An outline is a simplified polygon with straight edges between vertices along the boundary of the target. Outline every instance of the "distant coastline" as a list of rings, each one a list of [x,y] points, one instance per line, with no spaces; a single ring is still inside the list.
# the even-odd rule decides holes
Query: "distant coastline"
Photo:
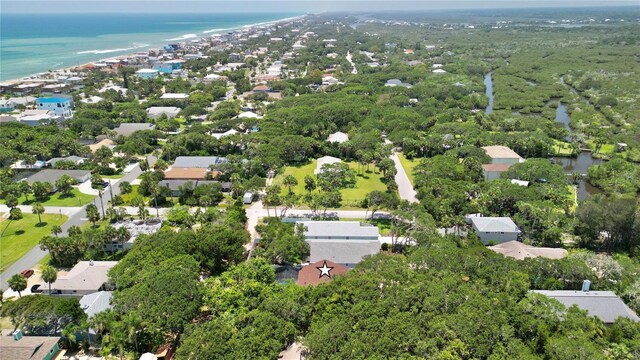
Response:
[[[14,38],[12,36],[11,22],[7,23],[8,15],[2,15],[2,68],[0,68],[0,83],[15,83],[39,73],[65,70],[83,66],[102,60],[129,56],[137,52],[156,48],[174,42],[183,42],[200,38],[206,38],[216,34],[268,25],[305,17],[307,14],[276,14],[266,13],[264,14],[254,14],[238,21],[231,16],[244,16],[235,14],[218,15],[208,23],[205,16],[186,14],[176,14],[176,22],[169,22],[173,18],[167,16],[157,21],[149,21],[157,17],[139,16],[137,14],[123,15],[132,18],[140,18],[139,22],[147,21],[148,31],[129,34],[125,32],[105,35],[97,32],[83,38],[69,38],[62,32],[51,37],[38,39],[38,33],[25,34],[21,33]],[[156,31],[164,24],[169,24],[175,28],[173,32]],[[87,20],[81,16],[75,16],[79,23],[80,28]],[[47,42],[61,45],[59,50],[52,46],[48,46]],[[102,28],[115,27],[118,24],[103,24]],[[42,52],[38,53],[33,43],[42,47]],[[103,22],[107,23],[113,19],[106,18]],[[193,22],[189,21],[191,16],[196,17]],[[96,44],[91,44],[92,38],[96,39]],[[74,44],[71,47],[63,41]],[[94,46],[98,44],[112,46]],[[25,48],[25,54],[20,53]]]

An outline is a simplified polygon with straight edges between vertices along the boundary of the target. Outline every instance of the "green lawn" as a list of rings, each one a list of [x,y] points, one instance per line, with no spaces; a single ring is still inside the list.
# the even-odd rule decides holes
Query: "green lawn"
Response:
[[[42,214],[41,216],[43,223],[38,225],[38,216],[30,213],[23,212],[23,219],[11,222],[7,219],[0,220],[0,231],[4,232],[0,240],[0,272],[4,271],[12,264],[19,259],[32,248],[37,245],[42,237],[51,233],[51,229],[53,225],[61,225],[67,220],[67,216],[56,214]]]
[[[556,156],[571,156],[572,152],[572,149],[570,143],[554,140],[554,146],[553,144],[554,154]]]
[[[141,196],[138,192],[139,185],[132,185],[132,190],[130,193],[126,194],[120,194],[124,201],[124,205],[127,206],[133,206],[131,205],[131,201],[134,197],[138,196]],[[147,197],[143,197],[143,198],[146,204],[151,199]]]
[[[414,159],[410,160],[405,157],[403,153],[398,153],[398,156],[403,167],[412,185],[415,185],[413,169],[418,165],[419,161]]]
[[[57,192],[49,195],[46,201],[41,202],[45,206],[64,206],[73,207],[82,206],[92,202],[95,196],[81,193],[78,189],[74,187],[70,195],[68,196],[62,194]],[[28,200],[23,194],[18,201],[20,205],[31,205],[36,202],[36,201],[33,195],[29,195]],[[5,203],[3,199],[1,203]]]
[[[119,179],[123,177],[125,175],[123,174],[117,174],[113,175],[102,175],[100,176],[104,179]]]
[[[340,190],[343,199],[342,204],[342,208],[351,208],[358,207],[359,202],[370,192],[375,190],[382,191],[386,191],[386,185],[381,182],[382,172],[372,171],[368,173],[364,171],[356,176],[356,183],[354,187]],[[289,189],[281,184],[285,176],[292,174],[298,181],[298,185],[292,189],[297,194],[303,194],[307,191],[304,188],[304,177],[307,175],[315,176],[314,173],[317,161],[315,159],[308,164],[300,166],[291,167],[286,167],[283,173],[279,175],[275,178],[273,183],[282,186],[284,195]],[[350,168],[357,172],[358,170],[358,164],[354,162],[348,162]],[[373,165],[369,168],[373,170]]]

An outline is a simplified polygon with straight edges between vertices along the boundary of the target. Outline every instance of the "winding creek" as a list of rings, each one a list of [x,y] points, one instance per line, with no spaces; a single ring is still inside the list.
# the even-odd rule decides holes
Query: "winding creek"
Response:
[[[485,110],[485,114],[489,114],[493,112],[494,100],[493,88],[492,77],[492,73],[490,72],[485,75],[484,79],[484,83],[485,87],[486,88],[485,93],[489,99],[489,101],[488,105]]]
[[[604,160],[594,159],[589,151],[581,151],[577,158],[561,157],[556,156],[551,158],[553,162],[562,166],[566,174],[569,175],[576,173],[583,175],[581,180],[577,183],[577,196],[578,200],[585,200],[590,194],[594,194],[602,192],[600,189],[593,186],[587,182],[585,178],[589,167],[592,165],[601,164]],[[572,130],[570,126],[570,115],[566,104],[559,102],[556,110],[555,121],[563,126],[568,130],[570,134],[565,140],[572,141]],[[492,113],[494,104],[494,95],[492,77],[492,72],[488,72],[484,77],[485,93],[489,99],[489,103],[485,111],[486,115]],[[578,93],[575,89],[567,85],[569,89],[572,93]],[[560,77],[560,82],[565,85],[563,77]]]

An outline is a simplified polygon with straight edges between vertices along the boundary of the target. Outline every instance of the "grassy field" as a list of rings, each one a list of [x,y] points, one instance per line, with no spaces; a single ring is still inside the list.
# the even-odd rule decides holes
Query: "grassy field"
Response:
[[[369,173],[365,172],[356,176],[356,183],[354,187],[340,190],[343,200],[342,202],[343,208],[355,208],[363,198],[370,192],[375,190],[386,191],[386,185],[381,182],[382,173],[373,171]],[[304,188],[304,177],[307,175],[315,176],[314,171],[316,167],[316,160],[314,160],[305,165],[293,167],[286,167],[283,173],[279,175],[275,178],[273,183],[282,186],[283,190],[283,194],[287,194],[288,188],[282,184],[284,177],[291,174],[298,180],[298,185],[291,189],[297,194],[303,194],[307,191]],[[347,163],[357,174],[358,169],[358,164],[354,162]],[[373,169],[373,165],[369,168]]]
[[[55,214],[42,214],[41,216],[43,223],[38,225],[38,216],[25,212],[21,220],[9,222],[8,218],[0,222],[0,228],[4,233],[0,240],[0,249],[3,249],[0,253],[0,272],[4,271],[12,264],[19,259],[32,248],[37,245],[42,237],[51,233],[51,229],[53,225],[61,225],[67,220],[67,216]]]
[[[410,182],[415,186],[414,179],[413,169],[418,165],[419,161],[415,160],[410,160],[405,157],[403,153],[398,153],[398,156],[403,167],[409,178]]]
[[[132,191],[127,194],[123,194],[119,195],[123,198],[125,206],[132,206],[131,201],[131,200],[137,196],[141,196],[138,192],[139,185],[132,185]],[[149,202],[150,198],[148,197],[143,197],[145,203],[150,204]]]
[[[556,140],[553,142],[555,142],[553,148],[555,157],[556,156],[571,156],[572,152],[571,144],[567,143]]]
[[[70,195],[66,196],[61,193],[55,193],[50,195],[46,201],[41,203],[45,206],[66,206],[71,207],[82,206],[87,204],[93,201],[94,196],[81,193],[78,189],[74,187]],[[28,200],[23,194],[18,201],[20,205],[31,205],[36,202],[36,201],[33,195],[29,195]],[[1,202],[4,203],[4,200]]]

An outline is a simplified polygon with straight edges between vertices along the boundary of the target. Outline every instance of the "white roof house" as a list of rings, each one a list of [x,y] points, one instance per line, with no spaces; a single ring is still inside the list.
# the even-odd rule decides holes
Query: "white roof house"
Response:
[[[148,117],[154,118],[156,119],[160,117],[160,116],[164,114],[165,115],[169,118],[173,118],[177,116],[181,110],[180,108],[176,107],[151,107],[147,109],[147,113]]]
[[[341,132],[336,132],[328,136],[327,141],[333,143],[343,143],[349,140],[349,138],[348,134]]]
[[[99,96],[93,96],[80,100],[81,102],[89,104],[94,104],[99,102],[103,100],[103,98]]]
[[[318,174],[322,172],[322,167],[326,164],[330,164],[341,163],[341,159],[329,156],[325,156],[318,159],[317,158],[317,163],[316,167],[315,174]]]
[[[203,81],[208,82],[220,80],[222,77],[221,75],[215,74],[209,74],[203,78]]]
[[[614,322],[617,317],[626,317],[636,322],[640,321],[640,319],[616,294],[610,291],[585,291],[563,290],[533,290],[530,292],[541,294],[557,300],[565,306],[568,307],[575,305],[580,309],[587,310],[590,316],[595,316],[599,318],[606,324],[610,324]]]
[[[387,87],[394,87],[399,86],[407,88],[411,88],[412,86],[411,84],[402,82],[401,80],[397,79],[391,79],[387,81],[384,86]]]
[[[171,167],[184,168],[202,168],[206,169],[212,167],[210,166],[216,167],[229,161],[225,157],[208,156],[180,156],[176,158],[174,163]]]
[[[231,129],[223,133],[213,133],[210,135],[216,138],[216,139],[220,139],[224,137],[234,135],[239,133],[238,131],[234,129]]]
[[[241,113],[236,117],[239,118],[261,118],[261,116],[253,112],[249,111],[246,111]]]
[[[109,90],[113,90],[124,95],[126,95],[128,91],[128,89],[115,85],[110,85],[104,87],[97,91],[100,93],[103,93]]]
[[[494,241],[501,243],[513,240],[517,240],[519,235],[521,232],[517,225],[508,217],[488,217],[472,216],[467,218],[472,225],[472,227],[483,243]]]
[[[161,99],[180,100],[184,100],[189,98],[189,95],[184,93],[165,93],[159,98]]]
[[[302,224],[305,228],[304,235],[306,240],[310,247],[310,262],[314,262],[322,260],[328,260],[351,267],[360,262],[364,257],[376,254],[380,251],[379,229],[375,226],[354,221],[301,221],[296,224]]]
[[[433,72],[432,73],[440,74],[445,73],[446,73],[448,72],[442,69],[435,69],[431,71]]]
[[[87,315],[89,319],[98,313],[112,308],[111,301],[112,296],[112,292],[108,291],[101,291],[93,293],[83,296],[80,300],[80,306]]]

